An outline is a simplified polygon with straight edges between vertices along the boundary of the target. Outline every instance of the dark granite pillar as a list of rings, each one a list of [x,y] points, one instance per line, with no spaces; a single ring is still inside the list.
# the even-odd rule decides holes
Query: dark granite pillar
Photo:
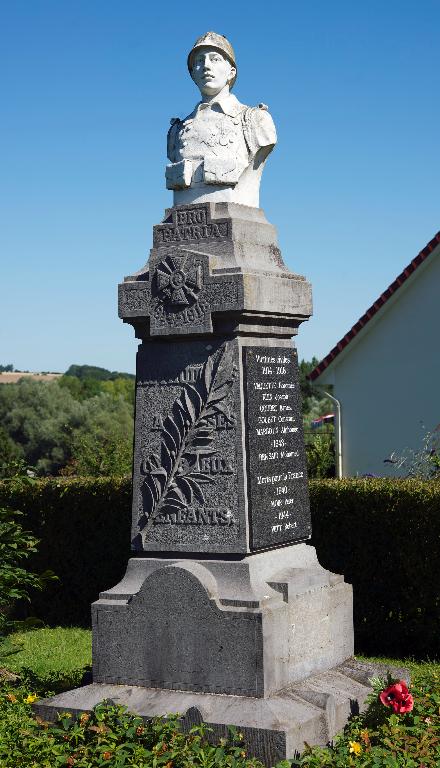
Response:
[[[354,700],[361,704],[369,691],[370,668],[349,659],[353,654],[352,589],[338,576],[320,567],[314,548],[305,544],[311,531],[296,352],[292,342],[300,324],[311,315],[311,288],[305,279],[286,270],[277,246],[275,232],[261,210],[226,202],[174,207],[154,230],[154,245],[147,266],[120,285],[119,312],[123,321],[132,324],[140,341],[137,364],[132,526],[133,555],[121,583],[103,593],[93,607],[93,684],[37,704],[36,709],[46,717],[59,710],[83,711],[107,697],[146,717],[180,711],[186,724],[198,717],[210,723],[216,736],[224,734],[229,723],[239,726],[248,741],[249,751],[269,765],[302,749],[304,742],[325,744],[344,725]]]

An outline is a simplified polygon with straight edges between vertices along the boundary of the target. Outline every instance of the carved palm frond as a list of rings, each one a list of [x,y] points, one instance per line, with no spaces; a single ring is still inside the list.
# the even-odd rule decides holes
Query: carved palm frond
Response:
[[[200,471],[199,464],[199,456],[215,456],[217,452],[213,445],[215,434],[215,428],[210,421],[218,412],[228,416],[227,397],[230,391],[235,374],[231,344],[227,344],[224,350],[208,358],[203,367],[199,378],[195,384],[183,384],[181,393],[172,406],[171,413],[164,419],[160,452],[160,457],[156,454],[151,454],[147,460],[143,462],[145,477],[142,488],[145,514],[139,524],[140,529],[144,529],[145,533],[152,527],[154,519],[166,511],[175,512],[184,509],[195,501],[202,505],[205,501],[202,486],[214,482],[209,475]]]

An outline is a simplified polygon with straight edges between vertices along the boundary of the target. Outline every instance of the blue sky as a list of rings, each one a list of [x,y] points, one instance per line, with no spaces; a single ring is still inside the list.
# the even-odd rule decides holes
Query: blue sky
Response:
[[[278,144],[266,166],[260,202],[269,220],[276,225],[284,258],[291,270],[306,275],[313,285],[315,317],[301,327],[298,339],[299,357],[323,357],[440,227],[440,98],[439,0],[316,0],[195,4],[170,1],[159,4],[136,0],[10,0],[0,3],[0,61],[1,101],[0,248],[2,268],[0,312],[0,362],[31,370],[65,370],[70,363],[89,363],[120,370],[134,371],[136,345],[132,329],[117,319],[116,287],[121,278],[143,265],[150,249],[152,226],[160,221],[172,195],[164,188],[165,140],[170,117],[188,114],[199,95],[186,70],[186,55],[195,38],[210,28],[228,36],[236,49],[239,75],[234,92],[245,104],[267,103],[278,128]]]

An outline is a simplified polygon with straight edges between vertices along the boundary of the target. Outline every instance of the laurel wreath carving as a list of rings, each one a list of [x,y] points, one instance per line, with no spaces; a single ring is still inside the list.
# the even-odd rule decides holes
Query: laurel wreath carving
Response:
[[[215,435],[215,427],[209,420],[220,413],[229,418],[227,398],[236,375],[236,367],[233,363],[231,345],[227,344],[219,354],[211,356],[204,364],[195,384],[184,383],[179,397],[175,400],[170,414],[164,419],[160,455],[153,453],[143,463],[143,470],[146,474],[142,486],[145,513],[139,522],[139,528],[146,533],[152,527],[154,519],[165,511],[177,512],[192,504],[194,500],[203,506],[205,502],[202,486],[215,482],[210,476],[199,469],[199,456],[215,456],[219,452],[212,446]]]

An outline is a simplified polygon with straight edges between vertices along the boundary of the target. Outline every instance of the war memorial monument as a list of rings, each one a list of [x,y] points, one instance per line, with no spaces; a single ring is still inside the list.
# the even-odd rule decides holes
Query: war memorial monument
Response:
[[[172,120],[168,136],[167,188],[173,191],[173,205],[153,230],[153,245],[147,265],[119,285],[119,314],[123,321],[132,325],[138,338],[132,522],[132,556],[122,582],[102,593],[93,605],[93,683],[35,704],[35,708],[46,717],[60,710],[85,711],[104,699],[123,704],[145,718],[179,712],[185,726],[202,719],[213,728],[214,736],[225,735],[228,723],[241,728],[250,753],[270,765],[303,749],[304,742],[326,744],[343,725],[353,708],[362,704],[369,690],[370,667],[353,660],[352,587],[319,565],[314,547],[308,545],[311,529],[296,350],[292,339],[312,312],[311,286],[305,278],[287,270],[278,247],[276,232],[259,207],[259,187],[264,166],[278,138],[267,106],[246,107],[231,92],[238,73],[234,50],[226,38],[211,31],[196,41],[188,56],[188,69],[202,99],[187,117]]]

